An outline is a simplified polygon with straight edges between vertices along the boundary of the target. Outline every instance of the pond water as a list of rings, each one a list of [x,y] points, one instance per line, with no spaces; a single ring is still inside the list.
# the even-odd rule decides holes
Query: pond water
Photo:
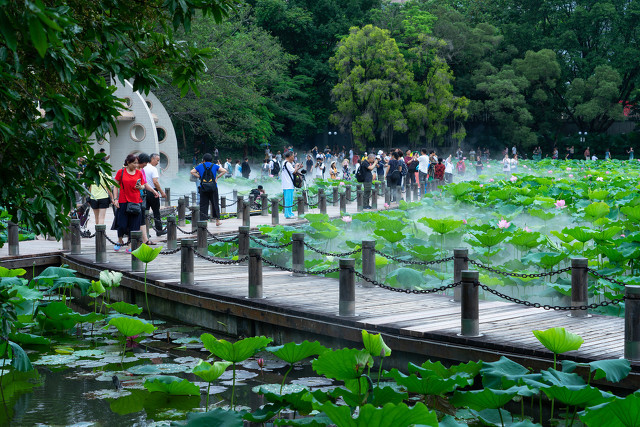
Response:
[[[201,358],[211,360],[199,339],[202,332],[198,328],[161,324],[155,334],[132,345],[121,364],[121,347],[111,330],[94,330],[92,335],[90,326],[83,327],[85,339],[81,341],[68,336],[57,337],[55,344],[44,352],[30,351],[29,356],[37,371],[29,373],[9,373],[2,377],[8,407],[0,412],[8,411],[10,423],[0,417],[0,425],[23,426],[103,426],[124,425],[128,426],[169,425],[170,421],[185,419],[186,413],[205,409],[208,384],[190,372]],[[281,382],[288,366],[266,351],[237,365],[235,399],[237,407],[255,410],[265,403],[262,396],[254,391],[256,387],[267,385],[273,392],[279,392]],[[143,385],[145,380],[159,375],[171,375],[188,379],[200,388],[201,396],[170,396],[164,393],[146,391]],[[311,389],[333,387],[333,381],[314,376],[309,362],[294,367],[287,377],[285,391],[294,391],[303,387]],[[209,408],[226,407],[230,404],[232,389],[232,368],[230,367],[210,388]],[[258,364],[258,358],[264,359],[263,369]]]

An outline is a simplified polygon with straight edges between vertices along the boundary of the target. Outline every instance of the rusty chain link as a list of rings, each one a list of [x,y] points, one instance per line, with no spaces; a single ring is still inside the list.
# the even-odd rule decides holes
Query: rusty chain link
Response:
[[[469,263],[476,266],[481,269],[500,275],[508,277],[531,278],[538,278],[557,275],[573,270],[569,267],[558,270],[542,273],[516,273],[503,271],[495,268],[491,267],[485,265],[480,262],[467,258],[466,259]]]
[[[336,268],[314,271],[309,271],[299,270],[282,266],[275,263],[261,256],[259,258],[267,264],[273,267],[281,270],[299,274],[317,275],[334,273],[340,271],[340,268]]]
[[[218,264],[227,265],[239,264],[247,260],[249,256],[245,256],[236,260],[220,260],[216,258],[209,256],[201,255],[197,250],[193,250],[196,257],[204,259],[210,262]]]
[[[374,248],[374,252],[386,258],[400,263],[416,265],[434,265],[450,261],[454,259],[453,255],[452,257],[445,258],[429,261],[420,261],[404,260],[384,253]]]
[[[379,282],[373,279],[367,277],[354,269],[350,269],[356,276],[365,281],[372,284],[377,287],[395,292],[413,294],[430,294],[444,292],[445,290],[452,289],[462,284],[462,281],[456,282],[435,288],[427,289],[421,289],[423,290],[416,289],[396,288]]]
[[[317,253],[327,256],[332,256],[339,257],[351,255],[361,252],[362,248],[358,248],[352,251],[340,253],[336,253],[326,252],[320,250],[313,247],[308,243],[307,242],[303,242],[305,247]]]

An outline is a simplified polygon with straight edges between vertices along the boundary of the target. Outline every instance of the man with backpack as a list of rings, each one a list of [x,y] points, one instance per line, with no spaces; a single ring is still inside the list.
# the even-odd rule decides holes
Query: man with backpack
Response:
[[[270,173],[274,178],[278,178],[280,171],[280,164],[276,156],[277,155],[274,155],[271,164],[271,169]]]
[[[367,155],[366,159],[362,161],[356,173],[356,180],[363,183],[364,192],[363,195],[363,209],[371,209],[371,205],[370,200],[372,187],[373,175],[372,170],[377,167],[377,161],[374,154],[372,153]]]
[[[224,174],[228,171],[217,164],[212,163],[212,154],[206,153],[203,157],[203,162],[191,170],[191,175],[200,178],[200,184],[198,188],[200,195],[200,220],[208,220],[209,205],[212,205],[212,217],[216,219],[216,225],[221,226],[218,196],[217,179],[218,174]],[[196,219],[192,218],[192,221]]]

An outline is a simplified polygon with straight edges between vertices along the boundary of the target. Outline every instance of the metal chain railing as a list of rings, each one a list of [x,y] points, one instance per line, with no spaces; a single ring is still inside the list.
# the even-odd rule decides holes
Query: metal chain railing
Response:
[[[177,230],[178,230],[184,234],[196,234],[197,232],[197,230],[192,231],[188,231],[184,230],[178,226],[176,226]]]
[[[279,203],[279,207],[286,208],[295,208],[297,206],[298,202],[297,200],[293,203],[294,204],[290,206],[286,206],[283,204]]]
[[[172,250],[168,250],[160,251],[159,254],[162,255],[171,255],[177,253],[181,250],[181,248],[177,248]]]
[[[573,270],[569,267],[562,269],[548,272],[540,273],[517,273],[509,272],[501,270],[491,267],[485,265],[480,262],[467,258],[466,259],[469,263],[478,267],[482,269],[496,274],[508,277],[531,278],[538,278],[552,276],[561,274]]]
[[[509,296],[480,283],[476,283],[477,286],[490,293],[508,301],[529,307],[538,308],[542,308],[546,310],[567,311],[571,311],[593,309],[610,305],[616,305],[625,300],[626,297],[616,300],[606,300],[599,303],[593,303],[588,305],[574,306],[560,306],[556,305],[554,306],[547,304],[534,303]]]
[[[129,245],[130,241],[130,239],[129,239],[125,242],[124,243],[120,243],[116,241],[113,241],[109,236],[105,234],[105,236],[106,240],[110,242],[110,243],[114,245],[125,246]]]
[[[297,274],[301,274],[318,275],[334,273],[340,271],[340,268],[336,268],[314,271],[309,271],[299,270],[282,266],[275,263],[263,257],[260,257],[261,260],[267,264],[275,268],[285,271],[291,272]]]
[[[352,251],[340,253],[334,253],[322,251],[318,249],[315,248],[308,243],[307,242],[303,242],[305,247],[315,252],[326,256],[330,256],[339,257],[351,255],[361,252],[362,248],[358,248]]]
[[[292,245],[293,243],[292,241],[279,245],[273,245],[263,242],[262,239],[249,235],[249,238],[261,246],[272,249],[278,249],[285,248]]]
[[[391,291],[395,292],[413,294],[427,294],[440,293],[445,291],[449,289],[452,289],[462,284],[461,281],[442,286],[436,288],[426,289],[416,289],[396,288],[379,282],[373,279],[367,277],[354,269],[350,270],[355,273],[356,276],[365,281],[372,284],[377,287]]]
[[[207,230],[207,234],[211,237],[217,241],[227,243],[233,242],[237,240],[238,239],[238,235],[233,236],[227,239],[226,239],[219,237]]]
[[[227,265],[239,264],[247,260],[248,260],[248,256],[245,256],[236,260],[222,260],[209,256],[201,255],[198,251],[194,251],[194,253],[196,257],[204,259],[210,262],[218,264]]]
[[[429,261],[420,261],[404,260],[400,258],[389,255],[378,250],[374,248],[374,252],[386,258],[400,263],[416,265],[436,265],[441,263],[448,262],[454,260],[453,256],[445,258]]]
[[[608,281],[622,286],[628,286],[628,284],[608,276],[606,276],[600,273],[596,270],[587,267],[587,271],[593,275],[597,277]]]

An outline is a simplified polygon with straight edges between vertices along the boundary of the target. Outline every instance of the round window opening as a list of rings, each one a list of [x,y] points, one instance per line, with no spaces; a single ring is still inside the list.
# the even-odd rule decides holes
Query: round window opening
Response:
[[[150,109],[148,110],[152,110],[153,105],[151,101],[147,100],[145,101],[147,105],[147,107]]]
[[[166,139],[167,135],[167,130],[162,127],[158,126],[157,128],[156,126],[157,131],[158,141],[159,143],[163,143]]]
[[[158,165],[158,166],[162,171],[164,173],[168,167],[169,165],[169,159],[167,155],[163,152],[160,152],[160,161]]]
[[[143,125],[139,124],[133,124],[131,128],[130,133],[131,139],[132,139],[137,142],[144,140],[146,135],[146,131]]]
[[[124,97],[124,100],[127,107],[131,107],[132,105],[132,101],[130,97]]]

